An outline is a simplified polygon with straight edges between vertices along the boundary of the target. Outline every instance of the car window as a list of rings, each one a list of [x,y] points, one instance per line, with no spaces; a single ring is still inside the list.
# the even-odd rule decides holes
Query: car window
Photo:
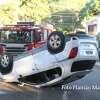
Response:
[[[44,40],[44,35],[41,31],[39,32],[36,30],[34,30],[33,35],[33,41],[38,42]]]
[[[3,43],[27,43],[31,42],[31,35],[29,31],[0,31],[0,42]]]

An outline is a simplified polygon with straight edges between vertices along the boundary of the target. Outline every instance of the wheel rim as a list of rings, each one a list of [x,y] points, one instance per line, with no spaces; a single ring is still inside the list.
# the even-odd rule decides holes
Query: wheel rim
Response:
[[[52,48],[56,49],[60,47],[61,45],[61,38],[57,35],[52,35],[50,38],[50,39],[49,43]]]
[[[9,61],[9,57],[7,55],[3,55],[1,58],[1,63],[2,67],[5,67],[3,68],[8,67]]]

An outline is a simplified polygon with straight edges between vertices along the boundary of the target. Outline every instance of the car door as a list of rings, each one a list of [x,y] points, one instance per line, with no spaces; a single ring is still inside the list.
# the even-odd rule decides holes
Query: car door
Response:
[[[47,70],[53,68],[56,62],[57,62],[56,59],[55,55],[53,55],[50,53],[48,51],[46,46],[43,46],[43,47],[36,49],[33,50],[33,66],[35,66],[35,67],[38,71],[42,71]]]
[[[27,51],[22,54],[18,56],[14,59],[13,69],[14,73],[18,74],[19,75],[25,76],[28,75],[33,74],[33,70],[35,72],[36,71],[36,67],[34,66],[34,62],[32,50],[28,51]]]

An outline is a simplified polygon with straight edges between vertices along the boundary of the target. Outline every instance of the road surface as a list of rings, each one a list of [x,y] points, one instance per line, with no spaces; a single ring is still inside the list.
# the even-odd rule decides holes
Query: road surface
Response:
[[[58,87],[54,87],[50,88],[52,87],[38,89],[33,87],[27,86],[22,87],[18,86],[19,85],[5,83],[1,81],[0,84],[0,100],[100,100],[100,67],[98,63],[94,68],[92,72],[83,78],[79,80],[72,82],[68,84],[64,83],[64,85]]]

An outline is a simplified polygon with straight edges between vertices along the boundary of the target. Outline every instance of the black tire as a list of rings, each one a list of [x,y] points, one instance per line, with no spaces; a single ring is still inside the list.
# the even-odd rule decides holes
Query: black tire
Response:
[[[62,50],[63,52],[63,50],[65,46],[65,37],[62,32],[56,31],[55,31],[51,33],[48,38],[47,43],[48,50],[49,52],[54,54],[55,53],[60,53]]]
[[[13,56],[12,56],[8,54],[2,54],[0,58],[0,71],[3,75],[7,74],[11,72],[13,67]]]

